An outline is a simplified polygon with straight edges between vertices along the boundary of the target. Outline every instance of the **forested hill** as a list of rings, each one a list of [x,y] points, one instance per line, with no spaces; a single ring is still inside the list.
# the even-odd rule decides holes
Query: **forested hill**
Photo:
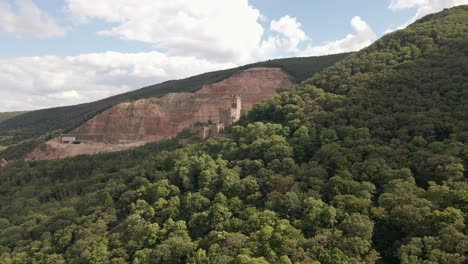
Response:
[[[0,112],[0,123],[6,120],[22,114],[27,113],[22,111],[18,111],[16,112]]]
[[[405,29],[385,36],[369,47],[347,58],[289,91],[258,105],[232,129],[232,139],[200,141],[178,146],[172,140],[125,152],[44,162],[14,162],[0,172],[0,263],[324,263],[466,263],[468,247],[468,191],[466,142],[467,138],[466,99],[468,88],[468,6],[460,6],[423,18]]]
[[[0,146],[12,148],[0,153],[0,157],[5,157],[9,159],[15,159],[20,158],[41,142],[45,140],[71,130],[81,125],[96,115],[117,104],[126,101],[130,101],[152,97],[161,97],[170,92],[194,92],[200,89],[204,85],[221,81],[229,77],[236,72],[253,67],[279,67],[289,74],[293,80],[298,83],[318,72],[332,65],[338,61],[349,55],[348,53],[314,57],[292,58],[272,60],[246,65],[241,67],[207,73],[190,77],[185,79],[169,81],[147,87],[94,102],[84,104],[33,111],[10,119],[0,123]]]

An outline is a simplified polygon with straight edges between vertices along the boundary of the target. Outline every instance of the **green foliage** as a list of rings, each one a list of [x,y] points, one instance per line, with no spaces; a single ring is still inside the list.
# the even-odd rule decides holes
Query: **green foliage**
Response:
[[[259,104],[231,130],[232,139],[202,141],[177,146],[174,141],[160,142],[125,152],[79,157],[56,161],[13,162],[0,173],[0,262],[5,263],[466,263],[468,207],[467,155],[464,147],[467,139],[461,99],[467,88],[467,41],[461,33],[467,31],[468,7],[463,5],[420,20],[406,29],[386,36],[370,47],[346,59],[288,92]]]

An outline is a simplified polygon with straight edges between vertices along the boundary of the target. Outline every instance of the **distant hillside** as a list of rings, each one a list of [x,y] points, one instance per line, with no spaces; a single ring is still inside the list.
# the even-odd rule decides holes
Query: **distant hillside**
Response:
[[[153,97],[160,97],[170,92],[194,92],[201,88],[203,85],[218,82],[227,78],[237,71],[254,67],[280,67],[294,78],[294,82],[300,82],[349,55],[349,53],[317,57],[292,58],[272,60],[248,65],[237,68],[207,73],[179,80],[169,81],[111,97],[91,103],[33,111],[20,116],[15,117],[0,123],[0,146],[9,146],[21,143],[5,153],[0,153],[0,156],[4,156],[10,158],[17,158],[30,150],[45,139],[61,133],[71,131],[99,113],[121,102]]]
[[[22,114],[27,113],[26,111],[17,111],[15,112],[0,112],[0,123],[6,120]]]
[[[39,162],[14,161],[0,171],[0,263],[122,263],[265,264],[269,263],[378,264],[465,264],[468,260],[468,200],[466,96],[468,92],[468,6],[461,6],[425,17],[403,30],[389,34],[373,44],[291,89],[259,104],[237,124],[231,128],[232,138],[193,141],[179,146],[176,140],[152,143],[132,151]]]

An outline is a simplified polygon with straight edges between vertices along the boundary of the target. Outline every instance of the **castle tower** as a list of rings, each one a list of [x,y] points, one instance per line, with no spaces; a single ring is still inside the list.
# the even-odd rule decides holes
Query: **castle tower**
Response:
[[[232,96],[230,104],[229,104],[224,108],[219,108],[219,122],[220,126],[218,128],[218,132],[221,128],[223,130],[225,125],[230,125],[235,122],[239,120],[241,115],[241,98],[240,94],[236,94]]]
[[[239,120],[241,115],[241,95],[239,94],[235,94],[233,97],[233,104],[231,108],[231,122],[233,123]]]

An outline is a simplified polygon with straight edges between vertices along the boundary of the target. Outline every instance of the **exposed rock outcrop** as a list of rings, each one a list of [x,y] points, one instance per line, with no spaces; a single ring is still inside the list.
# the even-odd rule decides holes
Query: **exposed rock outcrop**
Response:
[[[210,121],[214,123],[219,123],[224,111],[232,105],[234,95],[240,95],[242,102],[242,111],[249,111],[257,102],[275,96],[277,88],[288,88],[293,85],[288,75],[279,68],[267,68],[259,67],[241,71],[220,82],[204,86],[195,93],[170,93],[160,98],[141,99],[134,102],[121,103],[96,116],[70,133],[78,140],[89,146],[94,143],[103,145],[102,152],[108,151],[109,146],[121,150],[117,145],[139,144],[173,137],[184,128],[199,122],[205,123]],[[52,159],[80,154],[92,154],[99,151],[89,151],[81,145],[69,144],[62,146],[57,146],[48,141],[47,146],[42,146],[43,150],[36,149],[27,157],[31,159]],[[44,156],[44,152],[52,154]]]

